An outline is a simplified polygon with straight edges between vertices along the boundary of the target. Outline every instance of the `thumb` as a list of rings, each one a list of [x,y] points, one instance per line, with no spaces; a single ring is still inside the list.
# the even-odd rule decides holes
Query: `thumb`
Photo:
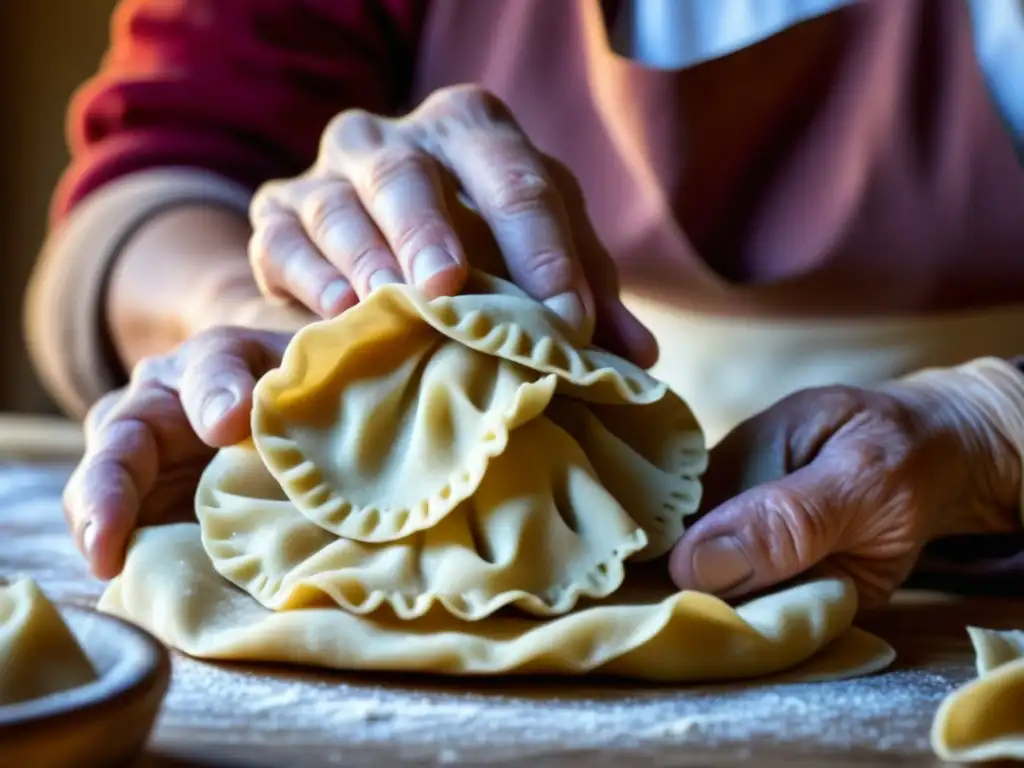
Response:
[[[213,336],[199,340],[186,356],[180,378],[179,389],[184,410],[192,427],[203,442],[212,447],[223,447],[237,443],[249,437],[253,390],[257,379],[268,366],[258,359],[262,350],[258,340],[246,337]]]
[[[690,589],[728,598],[741,596],[779,584],[806,571],[831,554],[842,533],[842,518],[834,508],[834,500],[841,498],[839,480],[833,473],[812,464],[776,481],[755,487],[712,510],[683,535],[670,556],[669,566],[672,579],[680,589]]]

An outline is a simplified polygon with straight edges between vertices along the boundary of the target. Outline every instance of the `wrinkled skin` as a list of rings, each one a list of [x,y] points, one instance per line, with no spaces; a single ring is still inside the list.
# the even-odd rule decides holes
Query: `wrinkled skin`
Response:
[[[670,557],[670,569],[676,584],[735,598],[768,588],[811,570],[847,576],[857,585],[863,606],[879,606],[906,579],[926,543],[949,536],[1012,531],[1019,526],[1020,460],[1014,449],[980,413],[954,392],[940,394],[894,385],[880,391],[835,387],[807,390],[792,395],[734,429],[713,451],[705,481],[705,512],[683,537]]]
[[[121,571],[128,536],[138,527],[192,518],[194,496],[200,475],[218,448],[231,445],[249,436],[253,388],[257,379],[280,361],[291,334],[231,328],[217,328],[195,336],[168,356],[143,360],[136,368],[128,386],[105,395],[90,411],[85,423],[86,451],[64,491],[64,510],[73,536],[97,577],[111,578]]]
[[[600,345],[647,367],[655,362],[658,348],[652,335],[621,303],[614,263],[595,233],[577,180],[565,166],[536,149],[499,98],[473,85],[462,85],[438,90],[407,116],[393,120],[353,109],[339,114],[325,129],[314,166],[297,178],[268,182],[256,193],[249,210],[253,233],[248,254],[259,286],[268,297],[294,301],[320,317],[332,317],[352,307],[376,286],[397,282],[416,284],[427,297],[456,294],[464,283],[470,263],[480,267],[482,254],[502,254],[496,267],[529,294],[587,336],[595,332]]]

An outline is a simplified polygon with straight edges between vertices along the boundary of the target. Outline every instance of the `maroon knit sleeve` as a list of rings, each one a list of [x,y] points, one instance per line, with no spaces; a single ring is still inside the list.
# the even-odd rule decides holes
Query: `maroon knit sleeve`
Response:
[[[98,74],[77,90],[68,113],[68,136],[72,159],[51,204],[55,224],[81,199],[111,180],[137,171],[159,167],[190,167],[213,171],[253,189],[266,179],[293,176],[313,162],[321,131],[335,113],[353,106],[389,115],[405,108],[427,0],[122,0],[113,17],[111,45]]]

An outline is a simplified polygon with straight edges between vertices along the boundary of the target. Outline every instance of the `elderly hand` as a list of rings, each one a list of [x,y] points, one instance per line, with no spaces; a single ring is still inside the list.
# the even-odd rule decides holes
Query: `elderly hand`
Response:
[[[249,436],[252,391],[258,377],[279,363],[291,334],[235,328],[215,328],[193,337],[168,356],[143,360],[135,369],[129,386],[104,396],[91,410],[86,421],[86,451],[64,491],[64,509],[72,533],[97,577],[111,578],[121,571],[127,539],[136,527],[171,521],[194,510],[193,499],[200,475],[218,447],[231,445]]]
[[[942,384],[941,375],[926,385],[896,383],[877,390],[834,387],[808,390],[792,395],[738,427],[713,450],[705,483],[705,513],[686,532],[671,555],[670,570],[676,585],[735,599],[776,585],[811,570],[846,576],[857,585],[862,606],[882,604],[907,577],[923,547],[934,539],[961,534],[1006,532],[1020,527],[1021,459],[990,405],[982,407],[964,390]]]
[[[477,263],[480,231],[486,232],[489,248],[501,253],[509,278],[572,325],[588,334],[595,330],[598,344],[648,367],[658,356],[654,338],[621,303],[613,263],[592,228],[577,181],[565,167],[535,149],[502,102],[477,86],[458,86],[437,91],[410,115],[393,120],[354,110],[341,113],[324,131],[318,157],[311,169],[296,179],[267,183],[255,196],[249,213],[254,228],[249,254],[258,283],[266,296],[295,301],[322,317],[334,317],[355,304],[377,286],[402,280],[417,285],[430,297],[455,294],[464,284],[468,262]],[[459,203],[459,194],[476,210]]]

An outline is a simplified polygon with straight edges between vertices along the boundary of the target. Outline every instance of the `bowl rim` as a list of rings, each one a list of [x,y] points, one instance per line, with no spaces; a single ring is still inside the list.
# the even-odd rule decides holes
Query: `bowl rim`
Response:
[[[122,637],[128,639],[113,666],[90,683],[14,704],[0,707],[0,737],[15,728],[24,728],[51,722],[102,705],[108,707],[120,699],[131,699],[137,690],[148,687],[149,682],[163,678],[161,699],[165,693],[169,681],[171,665],[169,649],[148,632],[120,618],[97,610],[72,603],[55,602],[62,617],[77,614],[120,628]],[[89,648],[75,635],[86,654],[90,657]]]

